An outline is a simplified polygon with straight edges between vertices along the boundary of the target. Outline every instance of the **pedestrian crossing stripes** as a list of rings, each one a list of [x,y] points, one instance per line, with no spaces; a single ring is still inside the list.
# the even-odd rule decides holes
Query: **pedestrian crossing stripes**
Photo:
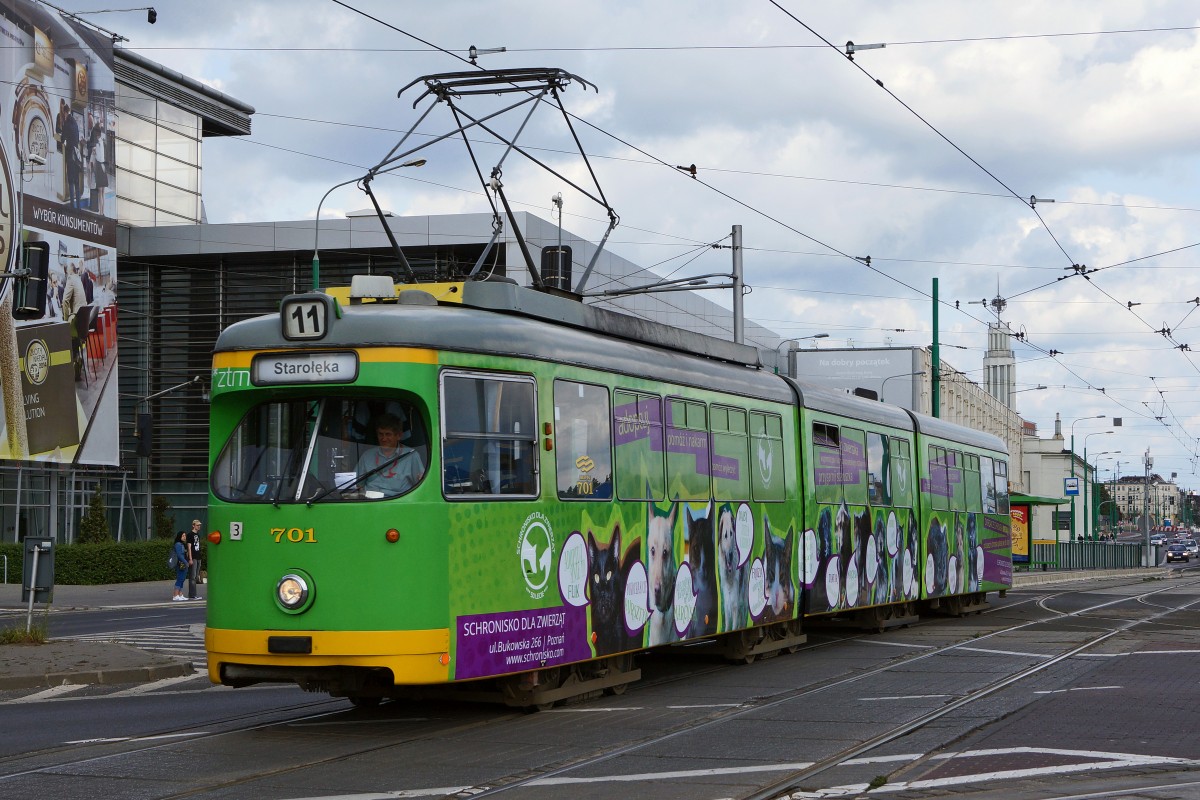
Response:
[[[152,627],[113,632],[96,633],[65,637],[66,640],[100,642],[110,642],[129,646],[151,652],[190,659],[199,670],[206,670],[207,664],[203,636],[204,626],[202,622],[197,624],[160,627]]]

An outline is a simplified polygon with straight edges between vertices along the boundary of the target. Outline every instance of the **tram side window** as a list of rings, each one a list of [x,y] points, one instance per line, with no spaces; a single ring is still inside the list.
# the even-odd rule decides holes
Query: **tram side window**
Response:
[[[814,478],[814,493],[816,502],[824,504],[839,504],[843,498],[843,490],[840,441],[840,430],[838,426],[821,422],[814,422],[812,427],[813,447],[812,469]]]
[[[536,391],[533,379],[514,375],[442,373],[442,443],[443,489],[447,496],[535,496],[537,467]]]
[[[751,436],[753,441],[751,461],[747,468],[750,473],[751,486],[753,499],[760,502],[783,502],[786,498],[786,480],[782,418],[778,415],[760,412],[751,412],[749,416]]]
[[[1002,460],[997,459],[995,462],[995,479],[997,502],[997,513],[1007,515],[1010,513],[1007,470],[1007,462]]]
[[[747,414],[745,410],[713,405],[711,409],[712,452],[711,467],[713,497],[719,501],[750,500],[748,429]]]
[[[662,500],[665,496],[665,472],[661,401],[659,397],[617,389],[614,393],[615,455],[615,472],[618,498],[625,500]]]
[[[707,421],[706,407],[703,403],[668,397],[666,426],[667,444],[667,485],[669,498],[679,500],[707,500],[710,496],[708,471],[709,465],[709,435]]]
[[[891,438],[891,483],[893,498],[893,504],[898,507],[912,507],[913,503],[912,492],[912,481],[913,477],[909,441],[904,439]]]
[[[843,479],[845,483],[845,499],[848,504],[864,505],[867,503],[867,457],[865,435],[862,431],[843,427],[841,447]]]
[[[607,387],[561,380],[555,380],[554,385],[554,419],[557,490],[560,500],[606,500],[612,497],[611,420]]]
[[[979,456],[972,454],[964,454],[964,487],[966,495],[966,510],[972,512],[982,511],[980,471],[980,461]]]
[[[949,481],[946,468],[946,452],[944,448],[932,445],[928,447],[929,492],[934,510],[949,510]]]
[[[965,493],[963,477],[963,456],[961,452],[953,450],[946,450],[946,469],[951,498],[951,510],[958,511],[965,511]]]
[[[983,512],[989,514],[997,514],[997,497],[993,461],[990,457],[982,456],[980,460],[980,472],[979,476],[982,507]]]
[[[890,466],[891,456],[888,438],[878,433],[867,432],[867,474],[869,503],[873,506],[890,506],[892,503],[890,479]]]

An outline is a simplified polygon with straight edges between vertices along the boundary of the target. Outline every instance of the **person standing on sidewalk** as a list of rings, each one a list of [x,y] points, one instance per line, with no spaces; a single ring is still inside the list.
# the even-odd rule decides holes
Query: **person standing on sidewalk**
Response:
[[[190,561],[187,540],[188,535],[186,531],[180,531],[177,535],[173,546],[176,559],[176,576],[172,601],[183,601],[187,599],[183,593],[183,585],[190,566]]]
[[[190,557],[190,562],[187,575],[188,589],[187,600],[197,600],[197,585],[199,581],[201,544],[201,521],[195,518],[192,522],[191,530],[187,535],[188,553]]]

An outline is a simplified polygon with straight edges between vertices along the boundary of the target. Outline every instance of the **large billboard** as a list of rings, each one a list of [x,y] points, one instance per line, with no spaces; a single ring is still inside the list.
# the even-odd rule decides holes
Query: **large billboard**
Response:
[[[0,1],[0,224],[0,262],[9,274],[22,267],[22,244],[49,250],[45,303],[29,304],[29,283],[7,278],[0,289],[0,416],[3,420],[0,459],[79,464],[115,464],[119,463],[116,356],[117,349],[115,153],[117,124],[112,40],[47,7],[22,0]]]
[[[790,356],[795,370],[794,375],[800,380],[850,392],[861,389],[875,392],[877,399],[916,410],[915,400],[919,395],[917,390],[924,376],[921,365],[921,351],[917,348],[872,348],[868,349],[801,349],[791,351]]]

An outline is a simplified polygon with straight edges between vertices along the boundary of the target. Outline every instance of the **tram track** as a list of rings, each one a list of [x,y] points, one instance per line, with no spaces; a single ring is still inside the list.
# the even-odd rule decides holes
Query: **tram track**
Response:
[[[618,746],[574,756],[530,770],[514,771],[466,790],[457,796],[485,797],[516,793],[521,789],[606,763],[696,733],[838,689],[867,683],[879,675],[1007,635],[1071,617],[1084,617],[1114,606],[1133,603],[1152,613],[1136,620],[1105,621],[1089,619],[1108,628],[1063,652],[976,689],[938,709],[902,723],[853,748],[847,748],[742,798],[746,799],[778,797],[795,785],[956,711],[1129,630],[1194,606],[1199,600],[1173,606],[1154,604],[1154,597],[1200,584],[1199,578],[1175,579],[1170,585],[1065,611],[1044,605],[1060,598],[1096,593],[1095,583],[1085,589],[1054,592],[1035,601],[1045,618],[1028,620],[889,660],[878,666],[747,699],[734,707],[718,709]],[[315,699],[311,702],[216,718],[202,727],[217,729],[183,739],[163,739],[195,733],[195,724],[159,730],[119,743],[56,747],[0,759],[0,796],[6,781],[40,772],[83,769],[109,758],[124,757],[187,746],[206,739],[315,721],[339,713],[352,713],[340,699]],[[285,763],[224,780],[200,782],[179,788],[164,797],[190,797],[253,784],[258,781],[405,746],[415,738],[432,733],[425,727],[420,732],[364,746],[351,744],[326,757],[289,764]],[[457,720],[433,733],[438,736],[497,728],[529,716],[526,712],[498,712],[479,719]],[[659,688],[732,669],[723,663],[639,683],[630,688],[629,699]],[[803,646],[802,651],[812,652],[862,640],[871,641],[872,635],[854,633]],[[1031,603],[1032,599],[986,609],[982,614],[995,614]],[[936,629],[940,620],[928,620],[911,626]],[[1103,584],[1107,590],[1133,585],[1133,581]],[[360,714],[360,721],[369,722],[376,711]],[[402,708],[401,703],[387,703],[380,710]]]
[[[449,797],[481,798],[498,796],[591,767],[597,766],[688,734],[694,733],[822,693],[860,683],[900,667],[910,667],[918,661],[935,658],[992,639],[1070,617],[1079,617],[1102,609],[1179,589],[1181,584],[1175,583],[1133,596],[1118,598],[1068,612],[1045,611],[1052,616],[1045,619],[1031,620],[894,660],[883,665],[844,677],[822,681],[770,696],[755,698],[755,702],[715,712],[665,731],[589,757],[580,757],[530,773],[523,773],[507,783],[501,778],[486,785],[473,786]],[[1199,599],[1180,606],[1167,608],[1144,619],[1121,621],[1117,627],[1098,634],[1060,654],[1047,657],[1037,664],[996,680],[940,708],[881,733],[861,744],[828,756],[759,790],[738,796],[738,800],[766,800],[783,796],[799,788],[800,783],[861,755],[906,735],[971,704],[994,694],[1023,679],[1069,659],[1127,630],[1200,603]],[[1090,585],[1086,591],[1061,591],[1040,599],[1094,593],[1095,587]],[[1125,582],[1107,586],[1113,589],[1134,584]],[[1196,585],[1200,580],[1190,579],[1186,585]]]
[[[737,800],[770,800],[785,797],[792,791],[799,790],[802,783],[851,759],[859,757],[974,703],[978,702],[1023,680],[1082,653],[1137,626],[1157,621],[1161,617],[1179,612],[1200,604],[1200,598],[1179,606],[1166,607],[1147,618],[1125,621],[1113,629],[1096,635],[1064,652],[1035,665],[994,681],[942,707],[878,735],[858,746],[841,751],[758,791],[740,796]],[[1123,598],[1065,614],[1062,616],[1078,616],[1124,602],[1141,602],[1148,597],[1174,590],[1177,585],[1148,592],[1133,598]],[[933,758],[941,751],[926,753],[918,762],[907,765],[904,769],[910,769]],[[998,632],[979,638],[986,638],[1026,627],[1035,623],[1028,623],[1002,632]],[[956,645],[944,649],[955,649]]]
[[[116,739],[69,743],[0,758],[0,796],[4,796],[4,782],[38,772],[78,767],[110,758],[123,757],[160,750],[178,745],[182,739],[190,743],[235,732],[267,728],[273,725],[319,717],[344,707],[342,699],[320,698],[309,702],[251,712],[230,715],[206,721],[201,727],[222,729],[209,732],[195,733],[196,725],[167,728]],[[296,712],[309,712],[297,717],[279,718]],[[50,759],[48,763],[26,766],[19,765]],[[101,701],[103,697],[81,699],[76,702]],[[68,754],[70,758],[53,760],[57,754]],[[322,709],[317,713],[311,713],[315,708]]]

